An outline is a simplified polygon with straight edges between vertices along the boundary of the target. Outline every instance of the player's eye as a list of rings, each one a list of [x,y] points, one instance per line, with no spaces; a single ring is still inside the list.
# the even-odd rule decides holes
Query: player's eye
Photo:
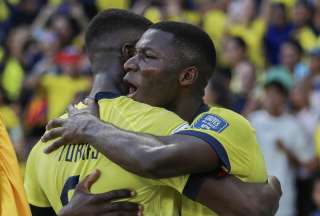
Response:
[[[146,58],[155,59],[156,57],[152,52],[146,51],[144,54]]]
[[[136,49],[132,49],[128,51],[130,52],[128,54],[130,58],[136,55],[137,54],[137,50]]]

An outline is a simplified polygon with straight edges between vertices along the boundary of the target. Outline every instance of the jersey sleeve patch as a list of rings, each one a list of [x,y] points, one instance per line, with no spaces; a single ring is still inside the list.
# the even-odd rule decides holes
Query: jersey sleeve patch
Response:
[[[116,98],[122,95],[119,95],[121,94],[110,92],[98,92],[97,94],[96,92],[95,99],[96,102],[102,99],[111,99]]]
[[[200,118],[192,125],[192,128],[202,129],[216,131],[214,132],[220,133],[229,126],[229,123],[227,122],[222,118],[216,115],[207,113],[208,114],[205,114]]]

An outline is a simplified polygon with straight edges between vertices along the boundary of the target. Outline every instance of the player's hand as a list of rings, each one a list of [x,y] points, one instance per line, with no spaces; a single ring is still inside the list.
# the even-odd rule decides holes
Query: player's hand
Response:
[[[269,176],[268,179],[268,184],[263,188],[262,193],[261,192],[262,198],[261,203],[263,203],[264,210],[262,211],[263,215],[275,215],[279,207],[279,202],[282,195],[282,192],[281,185],[278,179],[274,176]]]
[[[59,216],[135,216],[142,215],[142,208],[138,204],[126,201],[114,202],[119,199],[132,197],[134,194],[132,191],[124,189],[122,190],[116,190],[104,193],[98,194],[91,194],[90,191],[91,186],[96,182],[100,175],[100,171],[96,169],[96,171],[86,177],[83,181],[79,183],[75,189],[74,195],[68,204],[61,209]]]
[[[91,108],[87,109],[76,109],[74,106],[70,105],[67,110],[68,112],[68,118],[66,119],[57,118],[49,122],[46,127],[46,132],[41,139],[44,142],[55,139],[53,143],[44,150],[45,153],[49,153],[55,150],[61,146],[71,144],[81,144],[90,143],[91,139],[94,137],[95,133],[99,128],[103,127],[103,123],[95,116]]]

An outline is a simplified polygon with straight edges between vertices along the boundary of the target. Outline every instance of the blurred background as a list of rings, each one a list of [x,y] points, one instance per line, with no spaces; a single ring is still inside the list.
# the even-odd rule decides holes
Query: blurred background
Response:
[[[191,23],[202,27],[214,41],[218,54],[218,67],[205,90],[204,102],[211,106],[222,106],[238,112],[250,121],[256,130],[258,141],[264,154],[269,174],[275,175],[280,179],[284,193],[280,203],[279,216],[298,216],[320,215],[320,41],[320,1],[316,0],[166,0],[159,1],[134,0],[0,0],[0,115],[8,130],[20,161],[23,165],[31,148],[44,132],[44,127],[47,121],[62,114],[68,104],[79,101],[85,97],[91,85],[90,65],[84,50],[83,33],[89,20],[99,11],[110,8],[124,8],[145,16],[154,22],[165,20],[173,20]]]

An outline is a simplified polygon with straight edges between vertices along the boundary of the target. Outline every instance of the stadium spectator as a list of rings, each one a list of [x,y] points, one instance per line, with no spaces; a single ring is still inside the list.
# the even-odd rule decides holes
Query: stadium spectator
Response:
[[[289,91],[290,75],[272,73],[269,72],[265,85],[265,89],[264,108],[251,114],[249,119],[256,130],[258,142],[259,142],[266,161],[267,169],[269,174],[277,176],[281,183],[283,191],[283,195],[280,201],[279,209],[277,215],[280,216],[295,215],[296,211],[295,202],[296,197],[295,180],[295,171],[301,166],[301,162],[305,161],[307,157],[304,150],[306,146],[305,135],[299,125],[296,118],[288,113],[286,108],[287,100],[287,96]]]
[[[307,1],[303,0],[297,0],[292,10],[292,21],[296,29],[296,31],[301,29],[305,27],[307,27],[307,28],[311,26],[312,18],[312,8],[311,4]]]
[[[248,59],[247,54],[247,49],[248,49],[247,45],[244,40],[240,37],[236,36],[232,36],[227,38],[224,44],[224,46],[223,55],[225,63],[233,70],[238,64]]]
[[[258,68],[262,69],[265,64],[265,60],[263,50],[263,45],[262,41],[266,30],[266,26],[269,21],[270,7],[270,1],[266,0],[260,1],[260,7],[258,1],[250,0],[241,0],[239,1],[230,1],[233,3],[230,4],[228,18],[225,29],[226,33],[231,35],[240,37],[244,40],[248,47],[248,55],[252,61]]]
[[[259,90],[257,89],[256,80],[256,69],[254,65],[249,62],[245,61],[237,65],[234,71],[235,80],[238,82],[234,82],[233,90],[235,90],[235,93],[232,100],[232,109],[237,112],[243,115],[244,116],[246,116],[257,108],[258,104],[258,102],[256,99]]]
[[[302,128],[305,133],[306,145],[303,154],[306,154],[307,158],[306,163],[301,166],[297,173],[297,199],[298,215],[309,215],[312,208],[312,202],[311,198],[312,190],[312,178],[313,174],[317,171],[315,149],[314,136],[316,128],[318,121],[317,113],[310,107],[309,101],[308,92],[305,88],[302,81],[300,81],[293,87],[290,93],[291,110],[293,114],[297,119],[298,123]]]
[[[302,61],[303,54],[303,50],[300,44],[296,40],[292,39],[290,39],[282,44],[280,48],[280,65],[282,66],[292,74],[295,80],[299,81],[306,77],[308,73],[308,68],[306,64]]]
[[[297,32],[297,37],[300,43],[303,47],[305,50],[309,51],[320,45],[319,41],[320,25],[320,11],[319,4],[315,4],[315,5],[313,9],[313,13],[309,13],[312,14],[312,20],[311,25],[307,26],[304,27]]]
[[[279,62],[279,54],[280,48],[283,43],[289,39],[291,34],[294,29],[293,25],[288,18],[286,7],[283,3],[273,3],[272,5],[270,18],[270,22],[265,34],[264,44],[266,52],[266,57],[268,61],[269,64],[274,65],[278,64]]]
[[[55,62],[59,67],[61,71],[57,74],[52,74],[48,73],[43,75],[35,79],[38,79],[38,84],[43,87],[46,92],[48,101],[48,120],[58,116],[62,114],[67,106],[72,102],[74,98],[79,92],[86,91],[90,88],[90,78],[81,76],[81,63],[83,56],[75,50],[71,49],[65,49],[64,51],[60,52],[56,55]]]
[[[309,73],[305,80],[305,85],[310,88],[310,104],[313,109],[320,115],[320,48],[314,48],[310,53]]]

